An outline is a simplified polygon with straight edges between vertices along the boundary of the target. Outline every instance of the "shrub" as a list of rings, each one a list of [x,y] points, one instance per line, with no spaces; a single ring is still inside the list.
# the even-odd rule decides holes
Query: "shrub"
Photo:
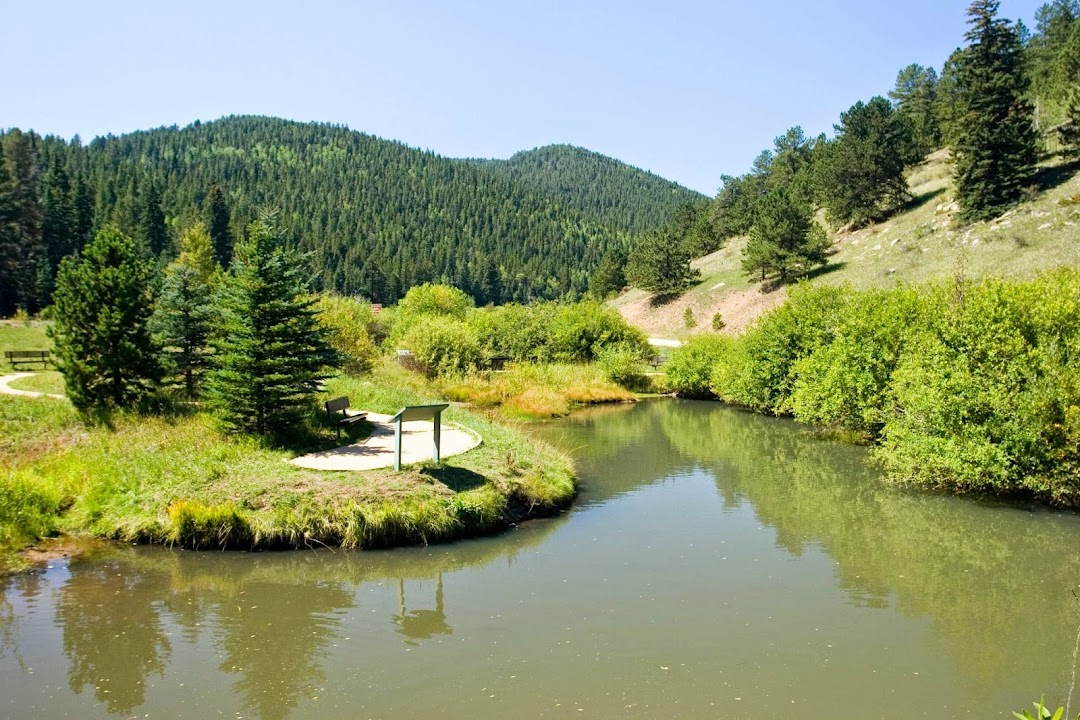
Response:
[[[680,397],[705,399],[717,397],[711,386],[712,373],[725,354],[730,352],[735,343],[734,339],[713,335],[699,335],[691,338],[682,346],[674,350],[664,368],[668,386]]]
[[[374,330],[376,322],[369,303],[362,302],[354,298],[335,295],[321,295],[316,306],[319,321],[329,332],[328,340],[331,346],[340,353],[343,359],[343,369],[352,374],[364,374],[369,372],[378,360],[379,353],[374,338]]]
[[[614,310],[594,301],[586,301],[581,303],[558,305],[550,320],[550,340],[543,359],[567,362],[589,361],[594,359],[603,347],[622,344],[639,350],[643,354],[649,350],[647,340],[642,332],[631,326]]]
[[[508,356],[518,361],[536,360],[548,355],[551,330],[551,320],[558,307],[552,303],[542,303],[528,306],[516,304],[479,309],[469,314],[467,321],[476,333],[483,350],[489,356]]]
[[[643,391],[648,385],[643,367],[644,355],[639,346],[622,343],[604,346],[599,351],[597,355],[597,363],[604,377],[609,380],[621,386],[631,390]]]
[[[447,317],[426,316],[419,319],[403,338],[402,345],[409,350],[424,369],[425,373],[430,377],[470,371],[477,368],[482,358],[482,353],[475,333],[470,326],[461,321]]]

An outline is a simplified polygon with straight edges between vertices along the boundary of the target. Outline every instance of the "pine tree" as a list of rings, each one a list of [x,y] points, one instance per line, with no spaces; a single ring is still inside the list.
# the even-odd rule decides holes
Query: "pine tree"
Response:
[[[678,237],[674,236],[671,228],[647,233],[630,253],[625,270],[627,281],[634,286],[654,293],[661,296],[675,295],[684,291],[698,279],[699,273],[689,267],[690,256]]]
[[[47,252],[42,239],[42,215],[39,199],[39,171],[37,151],[38,136],[14,129],[4,137],[3,150],[11,181],[11,200],[14,211],[13,229],[17,251],[14,267],[14,292],[17,305],[31,312],[36,312],[46,305],[51,279]]]
[[[261,434],[281,434],[296,426],[317,392],[326,369],[339,361],[329,344],[327,331],[316,320],[315,300],[306,292],[302,260],[284,248],[268,217],[252,223],[247,239],[236,246],[231,270],[219,300],[215,367],[208,377],[209,398],[227,425],[235,431],[251,431]]]
[[[941,133],[936,113],[938,80],[937,72],[931,67],[925,68],[917,64],[913,64],[906,67],[899,72],[894,89],[888,95],[895,102],[898,115],[910,124],[912,135],[912,154],[904,160],[909,163],[916,162],[941,145]]]
[[[883,97],[875,97],[868,103],[859,102],[841,115],[841,123],[835,126],[837,138],[824,147],[817,165],[819,195],[832,221],[839,224],[850,223],[861,225],[878,218],[896,209],[910,197],[904,173],[906,157],[910,157],[911,134],[909,126]]]
[[[171,250],[162,204],[161,192],[154,182],[147,182],[142,189],[138,211],[138,233],[140,238],[149,249],[154,257],[160,257],[167,253]]]
[[[57,367],[64,376],[67,394],[73,404],[81,410],[132,407],[155,390],[162,374],[157,351],[148,327],[153,305],[150,285],[152,266],[138,243],[114,228],[108,227],[99,232],[80,256],[69,256],[62,261],[57,275],[53,312],[55,321],[49,332],[54,342]]]
[[[212,241],[215,255],[219,264],[223,267],[228,267],[231,262],[234,242],[230,226],[231,218],[224,194],[220,186],[215,185],[210,188],[204,203],[205,222]]]
[[[79,177],[75,181],[72,191],[73,202],[75,214],[75,226],[74,251],[79,251],[92,239],[95,213],[95,199],[93,186],[85,178]]]
[[[41,193],[42,219],[42,235],[48,258],[51,274],[55,274],[61,260],[75,251],[77,245],[78,221],[72,188],[67,174],[59,158],[54,156],[42,183]]]
[[[613,247],[606,252],[590,279],[589,292],[595,298],[604,299],[620,292],[626,284],[625,269],[627,258],[625,251],[618,247]]]
[[[10,316],[18,308],[19,299],[18,286],[20,275],[21,248],[20,248],[17,222],[18,212],[15,195],[15,184],[10,172],[5,158],[0,153],[0,317]]]
[[[963,54],[958,73],[960,85],[961,114],[958,120],[955,148],[955,179],[961,219],[971,221],[992,218],[1019,201],[1033,182],[1037,153],[1033,108],[1026,98],[1029,82],[1024,71],[1022,48],[1017,30],[1010,22],[997,18],[998,0],[974,0],[968,11],[970,29],[965,36],[969,43]]]
[[[823,228],[813,220],[810,207],[793,198],[787,188],[777,188],[764,197],[759,205],[757,216],[744,252],[743,269],[749,275],[760,274],[762,281],[772,274],[777,274],[782,282],[792,274],[806,271],[816,266],[825,264],[828,241]]]

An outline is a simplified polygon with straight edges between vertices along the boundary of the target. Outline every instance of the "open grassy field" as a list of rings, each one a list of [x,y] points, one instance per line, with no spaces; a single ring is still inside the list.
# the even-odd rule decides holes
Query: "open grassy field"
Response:
[[[1044,270],[1080,262],[1080,166],[1054,161],[1040,168],[1040,193],[994,220],[960,227],[957,222],[948,151],[939,151],[909,171],[908,182],[914,198],[905,210],[886,221],[853,231],[829,232],[834,248],[828,264],[807,282],[868,288],[915,283],[956,274],[971,278],[994,276],[1025,280]],[[639,290],[629,291],[611,302],[627,320],[652,336],[680,338],[710,330],[713,315],[719,312],[726,325],[724,332],[737,334],[757,317],[786,300],[786,289],[769,283],[753,282],[741,272],[741,254],[747,238],[734,238],[722,249],[691,264],[702,272],[701,282],[674,302],[653,307],[650,296]],[[697,324],[687,328],[683,314],[689,306]]]

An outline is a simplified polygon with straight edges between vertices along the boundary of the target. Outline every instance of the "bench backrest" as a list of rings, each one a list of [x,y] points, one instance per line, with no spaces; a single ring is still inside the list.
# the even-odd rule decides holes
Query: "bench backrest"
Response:
[[[14,351],[5,351],[5,357],[10,359],[19,358],[44,358],[49,355],[49,351],[45,350],[16,350]]]
[[[347,396],[342,396],[325,402],[326,411],[331,414],[339,411],[344,412],[345,409],[349,407],[349,400]]]
[[[408,421],[429,419],[434,420],[436,416],[449,407],[449,403],[415,406],[407,406],[403,408],[394,416],[389,421],[394,422],[399,420],[403,422]]]

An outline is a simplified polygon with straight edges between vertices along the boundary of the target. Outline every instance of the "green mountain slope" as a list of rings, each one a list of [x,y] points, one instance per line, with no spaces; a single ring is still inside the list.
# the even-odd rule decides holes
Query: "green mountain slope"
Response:
[[[807,282],[850,285],[857,288],[890,287],[898,283],[915,283],[955,275],[971,278],[990,276],[1023,279],[1062,265],[1080,266],[1080,165],[1057,161],[1041,166],[1038,177],[1043,191],[994,220],[964,226],[957,224],[951,162],[947,151],[938,151],[908,172],[907,180],[914,198],[907,208],[889,219],[854,231],[830,233],[832,248],[828,264]],[[733,238],[723,249],[691,263],[701,272],[701,282],[675,301],[655,307],[646,292],[632,289],[612,302],[631,323],[657,337],[682,337],[710,330],[712,316],[718,312],[726,323],[725,332],[736,333],[786,298],[786,289],[748,277],[740,268],[746,237]],[[687,307],[696,324],[689,329],[684,319]]]
[[[97,223],[115,222],[127,230],[137,227],[138,199],[151,183],[161,189],[165,214],[177,229],[195,220],[207,191],[216,183],[224,189],[237,227],[241,227],[261,209],[276,209],[279,224],[300,248],[309,251],[316,285],[389,303],[415,284],[431,280],[456,284],[484,301],[529,300],[585,291],[589,273],[609,246],[626,243],[630,229],[666,223],[673,208],[671,183],[613,161],[592,160],[608,170],[588,176],[580,173],[582,201],[568,178],[561,198],[540,181],[540,173],[504,173],[498,165],[454,160],[334,125],[295,122],[263,117],[237,116],[181,128],[170,127],[96,139],[85,148],[48,137],[40,144],[44,167],[58,154],[72,177],[86,178],[97,190]],[[611,213],[610,209],[630,202],[648,209],[641,214]],[[648,180],[634,184],[634,173]]]
[[[545,197],[557,200],[563,205],[599,218],[614,228],[640,232],[658,227],[667,222],[679,205],[706,200],[706,196],[648,172],[601,154],[570,145],[550,145],[515,154],[507,160],[472,160],[481,167],[493,173],[513,180]]]

